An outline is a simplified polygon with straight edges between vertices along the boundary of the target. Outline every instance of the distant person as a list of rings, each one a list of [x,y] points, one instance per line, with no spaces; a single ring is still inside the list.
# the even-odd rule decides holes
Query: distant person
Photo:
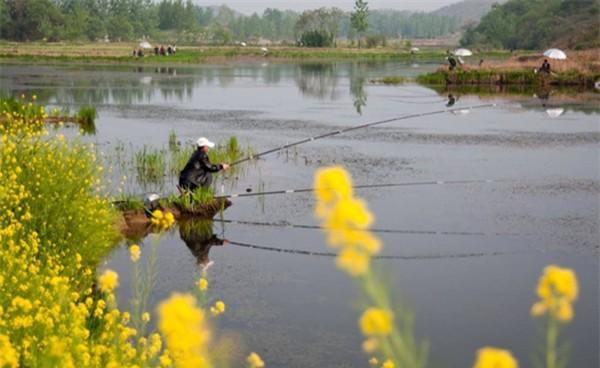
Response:
[[[212,164],[208,156],[208,151],[216,145],[203,136],[196,141],[197,149],[190,158],[183,170],[181,172],[179,178],[179,185],[181,189],[186,190],[193,191],[199,187],[205,188],[209,188],[212,182],[212,173],[230,169],[228,163]]]
[[[454,94],[449,94],[448,97],[448,102],[446,103],[446,107],[452,107],[456,102],[458,98],[453,95]]]
[[[482,67],[483,63],[484,63],[484,59],[480,59],[478,66],[481,67]]]
[[[548,75],[551,71],[551,67],[550,64],[547,59],[544,59],[544,61],[541,66],[538,70],[538,72],[543,73],[547,73]]]
[[[156,47],[155,45],[154,50],[155,55],[157,55],[158,57],[160,50],[158,46],[157,45]]]
[[[138,49],[137,56],[139,57],[143,57],[144,55],[144,53],[142,49],[140,49],[142,48]]]
[[[455,59],[454,55],[450,54],[447,58],[449,65],[449,70],[451,71],[456,68],[457,64],[457,60]]]
[[[134,57],[137,56],[137,50],[135,49],[133,49],[133,55]]]
[[[165,55],[165,48],[162,44],[160,47],[160,55],[163,56]]]
[[[173,53],[172,50],[172,46],[170,45],[168,45],[167,50],[167,55],[171,55]]]

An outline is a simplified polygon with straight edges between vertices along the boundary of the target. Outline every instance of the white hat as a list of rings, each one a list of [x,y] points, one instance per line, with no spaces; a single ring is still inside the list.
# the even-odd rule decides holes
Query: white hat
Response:
[[[213,148],[215,145],[216,144],[210,141],[206,138],[204,137],[200,137],[196,142],[198,147],[208,146],[209,148]]]

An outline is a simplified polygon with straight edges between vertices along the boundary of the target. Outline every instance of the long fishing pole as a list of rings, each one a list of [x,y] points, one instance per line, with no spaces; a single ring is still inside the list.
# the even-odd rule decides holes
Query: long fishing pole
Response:
[[[534,234],[529,234],[493,232],[452,231],[426,230],[399,229],[377,228],[370,228],[369,231],[373,233],[401,234],[416,235],[431,235],[454,236],[529,236]],[[327,227],[316,225],[298,224],[294,224],[286,222],[273,222],[249,221],[230,219],[217,219],[216,222],[229,224],[268,227],[290,228],[297,229],[320,230],[330,229]]]
[[[473,184],[505,182],[509,180],[507,180],[477,179],[479,180],[461,180],[439,181],[430,181],[412,182],[394,183],[359,185],[352,186],[355,189],[379,188],[392,187],[414,186],[437,185],[444,185],[467,184]],[[317,189],[315,188],[302,188],[300,189],[291,189],[267,191],[251,193],[241,193],[215,196],[215,198],[236,198],[285,194],[313,192]]]
[[[481,252],[449,254],[420,255],[412,256],[390,255],[378,255],[370,258],[381,260],[430,260],[439,259],[462,258],[467,258],[515,254],[518,252],[497,252]],[[289,254],[300,255],[324,257],[336,257],[338,254],[331,252],[308,251],[300,249],[284,248],[241,242],[227,240],[229,244],[241,247],[259,250],[276,252]]]
[[[473,106],[439,110],[421,113],[410,114],[383,120],[363,124],[339,130],[333,131],[319,135],[307,138],[278,147],[261,152],[256,154],[252,154],[247,157],[231,163],[230,166],[234,166],[244,162],[252,160],[296,146],[345,133],[356,130],[403,120],[440,114],[461,110],[471,110],[496,106],[496,104],[483,104]]]

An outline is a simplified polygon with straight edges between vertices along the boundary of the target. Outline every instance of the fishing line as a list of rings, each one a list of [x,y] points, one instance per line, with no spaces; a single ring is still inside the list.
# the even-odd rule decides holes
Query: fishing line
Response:
[[[372,256],[371,259],[386,260],[430,260],[441,259],[464,258],[471,258],[489,256],[506,255],[515,254],[518,252],[476,252],[478,253],[454,254],[445,254],[429,255],[411,256],[389,255]],[[298,249],[281,248],[277,247],[253,244],[249,243],[232,241],[228,240],[229,244],[241,247],[252,249],[275,252],[288,254],[323,257],[336,257],[338,254],[331,252],[326,252],[310,251]]]
[[[512,233],[488,232],[477,232],[455,231],[416,230],[370,228],[369,231],[373,233],[409,234],[412,235],[442,235],[465,236],[524,236],[524,234]],[[302,229],[317,230],[327,230],[328,228],[323,226],[298,224],[270,222],[250,221],[246,221],[226,219],[219,219],[215,222],[242,225],[274,227]]]
[[[478,184],[487,183],[508,182],[509,180],[476,179],[478,180],[460,180],[438,181],[407,182],[399,183],[374,184],[353,186],[354,189],[381,188],[392,187],[415,186],[440,185],[472,184],[476,183]],[[291,189],[267,191],[251,193],[241,193],[225,195],[215,196],[215,198],[236,198],[285,194],[314,192],[317,188],[304,188],[300,189]]]
[[[230,166],[238,165],[238,164],[255,159],[296,146],[345,133],[356,130],[408,119],[436,115],[461,110],[470,110],[497,106],[494,103],[492,104],[485,104],[466,107],[439,110],[421,113],[415,113],[378,121],[363,124],[356,126],[330,132],[296,141],[279,147],[270,149],[256,154],[252,154],[247,157],[231,163]]]

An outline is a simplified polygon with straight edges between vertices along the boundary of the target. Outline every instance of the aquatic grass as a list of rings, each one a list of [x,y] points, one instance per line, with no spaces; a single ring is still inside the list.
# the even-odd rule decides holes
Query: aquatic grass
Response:
[[[166,170],[166,160],[165,158],[166,152],[163,150],[156,149],[146,145],[139,151],[135,152],[134,157],[135,167],[138,179],[142,183],[160,183],[164,181]]]
[[[399,85],[407,83],[410,80],[406,77],[402,76],[388,76],[378,79],[373,80],[370,82],[374,83],[378,83],[386,85]]]
[[[82,131],[86,134],[96,134],[96,129],[95,120],[97,117],[97,111],[95,107],[89,106],[85,106],[80,108],[76,115],[77,121]]]

